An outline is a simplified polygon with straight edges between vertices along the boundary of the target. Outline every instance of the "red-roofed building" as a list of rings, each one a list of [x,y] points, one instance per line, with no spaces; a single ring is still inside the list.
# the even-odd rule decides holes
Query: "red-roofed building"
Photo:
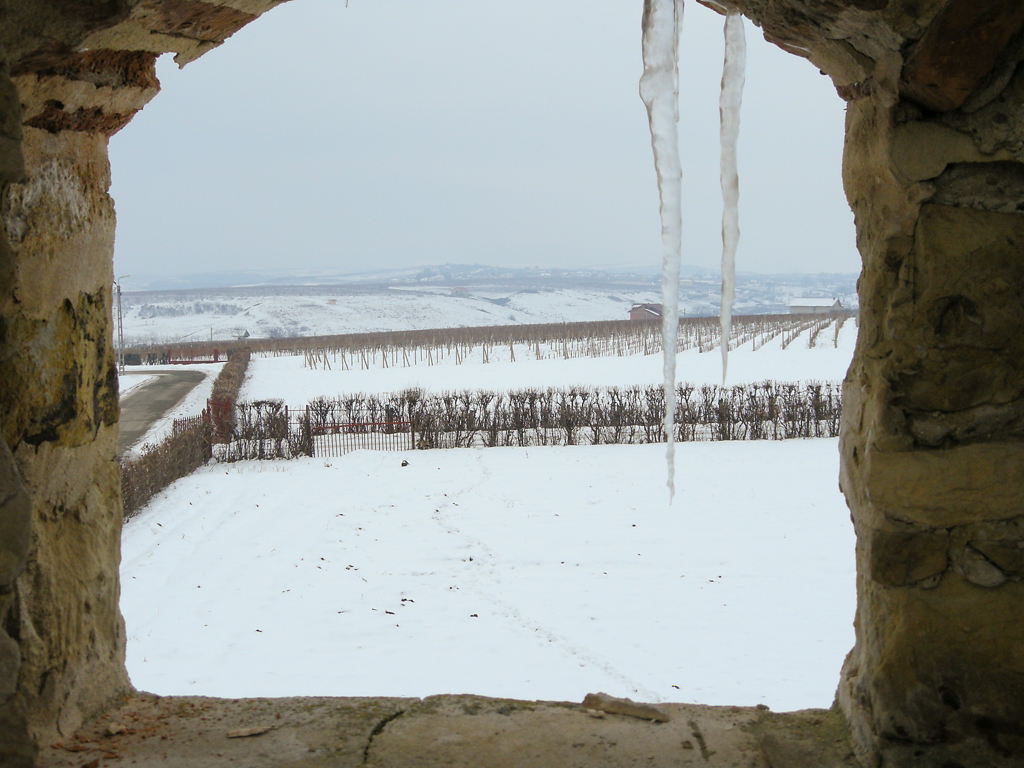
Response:
[[[651,303],[647,304],[634,304],[629,311],[629,319],[633,321],[646,320],[657,320],[662,318],[663,314],[662,304],[658,303],[656,304]]]

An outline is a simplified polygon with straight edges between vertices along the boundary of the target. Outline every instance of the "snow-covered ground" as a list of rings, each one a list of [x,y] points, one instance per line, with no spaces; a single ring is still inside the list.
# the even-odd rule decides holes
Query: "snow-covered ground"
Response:
[[[415,387],[426,391],[476,389],[499,391],[547,387],[655,385],[662,381],[662,355],[535,360],[529,347],[517,345],[515,362],[509,362],[508,348],[494,348],[486,365],[479,352],[458,365],[451,356],[440,364],[430,365],[424,362],[406,367],[397,367],[342,370],[336,359],[329,369],[305,367],[304,356],[253,357],[240,400],[283,399],[290,405],[301,405],[319,396],[333,397],[348,392],[393,392]],[[857,332],[854,322],[849,320],[841,327],[837,345],[831,328],[820,333],[813,348],[809,346],[810,330],[803,333],[783,350],[780,336],[754,351],[752,341],[729,353],[727,385],[764,381],[842,381],[851,360]],[[702,353],[695,349],[679,351],[677,362],[677,380],[695,385],[722,383],[720,348]]]
[[[462,692],[514,697],[576,700],[596,689],[646,700],[698,701],[711,704],[767,704],[777,710],[830,706],[843,655],[853,643],[854,537],[836,479],[839,467],[836,440],[684,444],[676,448],[677,496],[668,506],[662,446],[505,448],[389,453],[354,452],[344,458],[211,465],[174,484],[124,529],[121,577],[129,672],[136,687],[164,694],[204,694],[231,697],[293,695],[414,695]]]
[[[118,376],[118,388],[119,398],[122,398],[133,391],[138,389],[157,378],[157,374],[142,373],[133,367],[126,367],[126,374]]]

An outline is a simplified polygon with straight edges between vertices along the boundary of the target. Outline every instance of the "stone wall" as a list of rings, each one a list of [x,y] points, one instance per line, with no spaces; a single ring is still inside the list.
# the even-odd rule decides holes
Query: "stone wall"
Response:
[[[110,182],[106,143],[159,89],[153,66],[158,52],[173,51],[183,63],[205,52],[274,3],[266,0],[101,2],[5,2],[0,33],[0,383],[0,671],[0,765],[32,765],[36,744],[68,737],[82,722],[131,689],[124,668],[124,627],[119,611],[118,571],[121,515],[118,468],[115,459],[118,414],[116,377],[111,336],[111,289],[115,215],[107,192]]]
[[[1017,627],[1024,603],[1024,302],[1024,71],[1024,4],[1008,0],[707,0],[708,6],[740,9],[762,27],[767,38],[826,72],[848,104],[844,178],[863,262],[860,339],[846,383],[841,478],[857,532],[858,591],[857,644],[844,664],[838,697],[867,765],[1018,766],[1024,758],[1024,646]],[[71,731],[86,716],[126,689],[117,579],[120,508],[114,458],[117,413],[109,312],[113,223],[105,141],[157,92],[152,60],[166,50],[189,62],[277,3],[273,0],[7,0],[0,32],[0,432],[0,755],[5,765],[31,762],[32,741]]]
[[[25,704],[17,694],[22,659],[18,627],[18,603],[14,591],[16,581],[26,570],[31,542],[31,499],[24,485],[6,439],[0,442],[0,762],[14,766],[31,764],[35,755],[35,746],[29,738]],[[0,49],[0,186],[24,179],[24,166],[20,148],[21,130],[17,96]],[[0,284],[6,297],[13,281],[14,256],[9,246],[0,219]],[[0,316],[0,345],[4,340],[8,318],[6,313]],[[0,349],[0,360],[6,360],[8,354],[5,343]]]
[[[838,697],[867,765],[1018,766],[1024,758],[1024,643],[1015,627],[1024,608],[1024,246],[1024,33],[1024,4],[1006,1],[915,4],[865,0],[851,3],[740,2],[783,47],[808,58],[831,75],[847,104],[844,185],[855,216],[863,269],[859,285],[861,321],[856,355],[845,383],[841,481],[857,533],[858,598],[857,643],[844,664]]]
[[[14,583],[15,610],[8,624],[20,643],[21,666],[17,693],[37,721],[64,732],[128,686],[123,667],[124,635],[118,608],[117,563],[119,559],[120,508],[116,460],[117,389],[110,330],[111,260],[114,230],[113,204],[106,192],[109,182],[105,136],[73,131],[50,132],[26,126],[22,143],[26,181],[7,184],[0,202],[0,213],[13,263],[3,301],[3,381],[0,387],[4,442],[10,447],[15,467],[31,498],[32,539],[26,570]]]
[[[106,193],[109,182],[105,137],[83,132],[51,132],[25,126],[21,146],[25,176],[5,183],[0,200],[0,220],[4,230],[0,335],[0,406],[5,486],[15,490],[16,515],[4,510],[3,527],[16,526],[7,542],[19,542],[18,558],[0,580],[8,592],[0,598],[0,618],[12,664],[0,665],[12,677],[1,684],[14,694],[11,705],[28,712],[37,739],[72,727],[128,686],[123,667],[123,629],[118,609],[117,570],[120,522],[118,476],[115,455],[117,411],[116,379],[110,339],[110,290],[114,219],[112,202]]]
[[[888,172],[888,184],[905,192],[903,211],[915,216],[877,215],[876,231],[867,235],[861,283],[862,323],[855,360],[845,385],[841,483],[851,508],[857,533],[858,591],[857,643],[844,668],[839,697],[861,742],[882,750],[892,764],[912,764],[916,755],[934,753],[966,765],[1014,765],[1024,759],[1024,643],[1014,628],[1024,607],[1024,317],[1024,214],[1001,212],[1018,206],[1022,197],[1004,192],[1017,188],[1024,165],[1003,160],[1002,149],[987,154],[968,132],[947,130],[948,123],[976,126],[982,113],[936,116],[901,102],[891,110],[851,107],[848,124],[862,142],[848,150],[847,187],[858,211],[872,206],[871,179]],[[857,154],[868,133],[887,147],[886,170],[868,162],[859,168]]]

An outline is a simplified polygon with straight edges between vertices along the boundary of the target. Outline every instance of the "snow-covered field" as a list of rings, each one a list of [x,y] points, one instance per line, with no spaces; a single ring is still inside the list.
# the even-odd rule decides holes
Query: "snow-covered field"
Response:
[[[305,367],[304,356],[253,357],[240,400],[283,399],[290,405],[301,405],[319,396],[331,397],[350,392],[394,392],[416,387],[426,391],[476,389],[503,391],[527,388],[652,385],[662,382],[662,359],[660,354],[608,357],[536,360],[528,346],[517,345],[515,362],[510,362],[507,348],[496,348],[489,353],[491,362],[483,363],[479,353],[457,365],[451,357],[433,366],[424,362],[406,367],[397,367],[341,370],[336,360],[330,369]],[[843,323],[837,342],[832,327],[820,333],[813,348],[809,346],[810,330],[803,333],[783,350],[780,336],[754,351],[752,341],[729,353],[727,384],[731,385],[768,380],[787,381],[842,381],[851,360],[857,331],[853,320]],[[677,380],[695,385],[722,383],[720,348],[702,353],[695,349],[679,351],[677,362]]]
[[[504,296],[452,296],[447,292],[400,290],[379,293],[351,294],[341,291],[334,295],[310,290],[307,295],[238,296],[205,291],[201,297],[190,296],[128,302],[124,317],[124,336],[128,345],[162,341],[226,339],[248,333],[254,337],[282,337],[440,328],[626,319],[632,302],[659,302],[657,291],[645,290],[625,298],[605,292],[573,290],[516,293]]]
[[[640,699],[771,706],[778,710],[830,706],[843,655],[853,643],[854,537],[844,500],[837,489],[838,461],[836,439],[776,442],[685,443],[676,447],[676,500],[668,504],[663,445],[459,449],[397,453],[355,452],[340,458],[210,465],[172,485],[124,528],[121,582],[128,637],[128,670],[136,687],[162,694],[237,696],[314,695],[422,695],[447,692],[575,700],[596,689]],[[282,398],[291,404],[352,391],[383,392],[407,388],[456,389],[652,384],[660,381],[660,355],[535,361],[524,348],[512,363],[495,348],[487,365],[481,359],[362,371],[303,367],[303,357],[253,358],[242,398]],[[838,335],[823,331],[812,348],[807,332],[783,350],[779,338],[754,351],[749,343],[730,355],[728,384],[767,379],[834,381],[845,376],[857,330],[849,321]],[[720,352],[681,352],[678,379],[699,384],[721,382]]]
[[[853,643],[854,586],[853,533],[837,484],[836,440],[688,444],[678,445],[676,502],[667,505],[662,446],[611,446],[349,454],[344,458],[208,466],[172,486],[124,528],[121,605],[127,621],[129,673],[135,686],[163,694],[238,696],[314,695],[423,695],[448,691],[573,701],[596,689],[646,700],[698,701],[713,704],[767,704],[777,710],[830,705],[843,655]]]

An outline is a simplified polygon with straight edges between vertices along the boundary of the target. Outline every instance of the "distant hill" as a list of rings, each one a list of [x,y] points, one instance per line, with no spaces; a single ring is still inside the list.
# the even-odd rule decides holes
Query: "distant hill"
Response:
[[[127,344],[160,341],[227,339],[245,334],[258,337],[270,337],[447,327],[624,319],[633,303],[661,301],[658,270],[634,267],[582,269],[507,268],[480,265],[439,265],[409,269],[346,274],[310,274],[228,273],[205,276],[210,285],[123,292],[124,337]],[[771,275],[738,273],[735,312],[739,314],[786,313],[789,300],[798,296],[838,297],[846,307],[856,307],[856,275],[814,274]],[[684,269],[680,285],[680,309],[686,316],[706,316],[718,313],[720,284],[717,272],[692,267]]]

